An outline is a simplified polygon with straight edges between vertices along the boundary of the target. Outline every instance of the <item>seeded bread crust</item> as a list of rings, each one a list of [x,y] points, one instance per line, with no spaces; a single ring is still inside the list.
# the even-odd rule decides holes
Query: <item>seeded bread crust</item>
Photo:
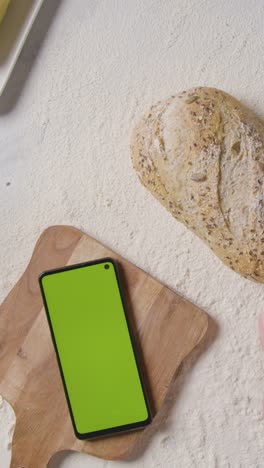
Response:
[[[212,88],[199,87],[184,91],[152,106],[150,110],[142,119],[133,132],[131,143],[131,149],[133,165],[142,183],[171,213],[175,218],[184,224],[202,239],[226,265],[242,275],[259,282],[264,282],[264,125],[254,114],[225,92]]]

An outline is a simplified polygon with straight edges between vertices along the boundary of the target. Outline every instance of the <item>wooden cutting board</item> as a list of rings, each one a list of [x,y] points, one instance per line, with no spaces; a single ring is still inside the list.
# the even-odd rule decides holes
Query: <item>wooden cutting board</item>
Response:
[[[173,377],[183,360],[199,342],[207,331],[208,318],[205,313],[117,254],[111,251],[92,238],[74,228],[65,226],[54,226],[44,231],[37,243],[28,267],[0,308],[0,393],[14,408],[17,420],[12,447],[12,468],[45,468],[51,456],[56,452],[66,449],[71,449],[108,459],[119,459],[127,457],[141,444],[146,432],[151,430],[153,423],[146,429],[112,437],[90,441],[81,441],[75,438],[70,419],[53,347],[43,307],[38,282],[38,274],[44,270],[108,256],[115,258],[119,263],[121,274],[121,280],[129,316],[139,349],[141,360],[154,410],[157,414],[163,402]]]

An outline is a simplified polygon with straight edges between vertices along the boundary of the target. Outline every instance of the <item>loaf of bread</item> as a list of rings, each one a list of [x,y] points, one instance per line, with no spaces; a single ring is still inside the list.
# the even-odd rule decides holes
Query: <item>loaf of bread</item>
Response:
[[[2,20],[6,13],[7,8],[9,3],[10,3],[10,0],[0,0],[0,24]]]
[[[175,218],[184,224],[202,239],[224,263],[237,272],[246,277],[264,283],[264,124],[249,110],[225,92],[212,88],[198,87],[173,96],[152,106],[149,112],[141,120],[133,132],[131,146],[133,165],[142,183],[171,213]]]

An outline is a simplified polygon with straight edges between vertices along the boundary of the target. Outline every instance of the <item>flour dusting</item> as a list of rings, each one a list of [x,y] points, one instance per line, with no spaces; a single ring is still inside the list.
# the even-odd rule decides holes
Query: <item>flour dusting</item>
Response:
[[[46,227],[53,224],[70,224],[84,230],[207,311],[212,318],[212,331],[200,356],[195,353],[186,361],[173,389],[170,410],[138,459],[130,462],[108,462],[84,455],[68,454],[51,463],[49,468],[233,468],[263,468],[264,422],[262,412],[264,392],[264,355],[259,344],[257,318],[264,309],[264,286],[242,278],[223,265],[203,243],[170,215],[141,185],[132,167],[129,148],[131,132],[138,120],[153,103],[195,86],[210,86],[223,89],[264,117],[263,71],[264,3],[259,0],[210,1],[180,0],[107,0],[65,0],[58,2],[46,0],[34,31],[29,37],[5,94],[0,100],[0,300],[4,299],[25,269],[37,238]],[[13,423],[6,408],[0,411],[0,433],[8,432]],[[9,442],[8,436],[0,436],[0,468],[7,468],[9,463],[1,457]]]

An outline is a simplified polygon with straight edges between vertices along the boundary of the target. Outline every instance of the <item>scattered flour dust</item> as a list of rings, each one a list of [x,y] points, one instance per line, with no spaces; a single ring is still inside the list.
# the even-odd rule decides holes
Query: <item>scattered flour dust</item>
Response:
[[[3,399],[0,394],[0,468],[8,467],[10,463],[11,459],[11,446],[15,424],[16,419],[15,414],[11,406]],[[6,422],[3,426],[2,421]]]
[[[35,27],[20,56],[18,64],[4,94],[0,97],[0,302],[9,293],[25,269],[38,236],[47,227],[53,224],[70,224],[85,231],[208,312],[213,324],[203,352],[187,359],[180,372],[173,390],[171,408],[138,459],[128,462],[110,462],[74,453],[52,462],[50,468],[264,468],[264,422],[262,412],[264,389],[264,354],[260,347],[257,319],[264,310],[264,286],[242,278],[224,265],[201,241],[178,222],[142,187],[132,167],[129,148],[131,132],[141,116],[153,103],[193,86],[213,86],[229,92],[264,118],[263,72],[264,2],[260,0],[143,0],[53,0],[45,1]],[[14,414],[6,403],[2,401],[0,412],[0,468],[8,468],[8,448],[14,424]]]

